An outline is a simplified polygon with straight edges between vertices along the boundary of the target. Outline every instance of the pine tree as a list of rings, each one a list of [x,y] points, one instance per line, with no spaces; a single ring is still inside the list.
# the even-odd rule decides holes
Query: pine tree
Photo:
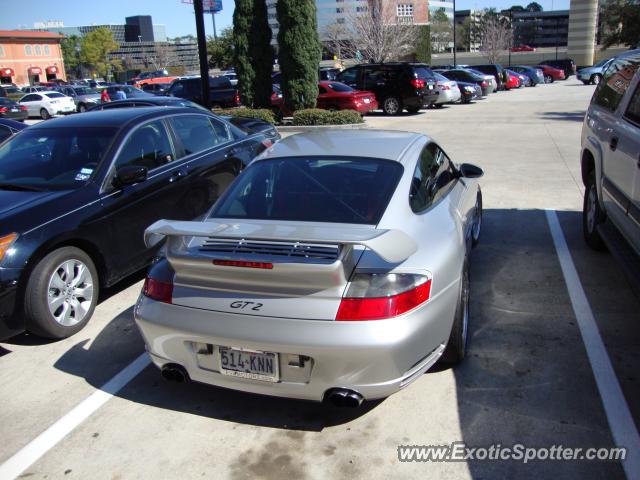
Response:
[[[253,32],[251,31],[252,25],[254,0],[236,0],[233,18],[234,67],[238,78],[238,87],[240,94],[241,102],[245,105],[252,106],[254,102],[254,95],[253,90],[255,75],[254,67],[251,62],[250,47],[250,39]]]
[[[265,0],[253,0],[253,13],[251,34],[249,38],[249,54],[255,74],[254,75],[252,89],[254,107],[271,108],[271,103],[272,87],[271,76],[273,69],[273,49],[271,45],[271,30],[268,21],[268,12]]]
[[[277,5],[277,16],[280,27],[278,35],[279,51],[279,62],[282,75],[281,84],[286,106],[293,111],[304,108],[312,108],[316,106],[316,100],[318,93],[318,70],[321,57],[321,44],[318,37],[315,0],[278,0]]]

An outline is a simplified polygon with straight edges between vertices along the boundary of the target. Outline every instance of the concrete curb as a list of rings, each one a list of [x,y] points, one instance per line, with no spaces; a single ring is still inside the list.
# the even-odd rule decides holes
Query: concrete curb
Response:
[[[354,124],[330,125],[304,126],[278,126],[276,127],[279,132],[294,133],[301,133],[305,132],[322,130],[335,129],[360,129],[369,128],[369,125],[365,122],[366,123]]]

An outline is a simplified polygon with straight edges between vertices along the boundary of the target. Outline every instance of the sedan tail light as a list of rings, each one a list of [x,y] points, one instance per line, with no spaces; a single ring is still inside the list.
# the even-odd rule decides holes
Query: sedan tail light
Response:
[[[414,309],[423,303],[429,300],[431,288],[431,278],[425,275],[405,274],[378,274],[360,273],[354,275],[344,296],[341,301],[336,317],[336,321],[364,321],[385,319],[395,317]]]
[[[162,282],[150,277],[146,277],[142,293],[147,297],[160,302],[172,304],[173,284],[168,282]]]
[[[22,105],[20,107],[21,110],[26,111],[28,110],[26,106]]]
[[[9,110],[8,109],[7,107],[0,107],[0,113],[5,113]]]
[[[422,89],[425,88],[426,84],[425,80],[421,79],[413,79],[411,80],[411,84],[414,88],[418,89]]]
[[[236,91],[235,95],[233,100],[235,105],[238,106],[239,106],[241,102],[240,100],[240,96],[238,91]]]
[[[482,81],[480,85],[483,87],[487,87],[488,85],[489,84],[485,81]]]

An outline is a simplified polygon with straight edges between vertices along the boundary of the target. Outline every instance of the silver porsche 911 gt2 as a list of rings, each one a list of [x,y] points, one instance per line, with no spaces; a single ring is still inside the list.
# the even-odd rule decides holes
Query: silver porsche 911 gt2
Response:
[[[166,379],[181,381],[191,380],[253,393],[330,402],[355,407],[364,400],[386,397],[413,382],[439,359],[456,364],[465,356],[468,318],[470,249],[479,239],[482,217],[482,198],[478,182],[483,170],[470,164],[455,165],[430,137],[414,133],[369,130],[333,131],[299,134],[284,139],[262,154],[239,176],[201,222],[159,220],[147,229],[144,242],[151,247],[166,239],[161,256],[150,269],[134,315],[145,341],[147,351]]]

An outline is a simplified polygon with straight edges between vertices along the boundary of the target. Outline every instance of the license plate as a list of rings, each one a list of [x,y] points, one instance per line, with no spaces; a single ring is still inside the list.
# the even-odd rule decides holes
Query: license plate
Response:
[[[369,104],[370,103],[370,99],[369,98],[365,98],[364,101],[365,104]]]
[[[12,107],[11,112],[18,112],[19,110],[17,108],[13,108]]]
[[[222,374],[232,376],[272,382],[276,382],[279,380],[278,361],[278,354],[270,352],[262,352],[225,347],[220,346],[219,350],[220,370]]]
[[[428,89],[431,90],[433,90],[434,86],[432,85],[428,85]]]

